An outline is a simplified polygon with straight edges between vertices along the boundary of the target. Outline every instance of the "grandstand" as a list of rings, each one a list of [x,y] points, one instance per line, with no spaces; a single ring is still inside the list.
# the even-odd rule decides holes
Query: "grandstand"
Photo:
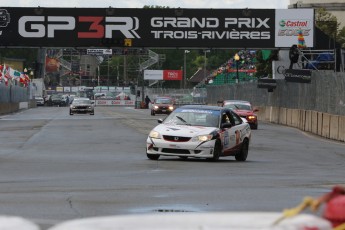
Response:
[[[238,73],[239,82],[248,81],[252,81],[257,80],[256,76],[256,69],[255,65],[257,60],[256,59],[256,51],[248,50],[242,50],[237,53],[240,57],[240,60],[236,62],[232,57],[225,63],[216,70],[215,70],[208,75],[207,79],[204,79],[206,84],[215,85],[233,84],[236,83],[237,73]]]

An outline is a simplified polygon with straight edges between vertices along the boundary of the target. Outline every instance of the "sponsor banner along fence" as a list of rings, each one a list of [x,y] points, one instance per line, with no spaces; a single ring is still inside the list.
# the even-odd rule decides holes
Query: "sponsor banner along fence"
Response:
[[[135,101],[133,100],[104,100],[100,99],[102,100],[94,100],[95,105],[98,106],[113,106],[122,105],[127,106],[125,105],[129,106],[133,106],[135,105]]]

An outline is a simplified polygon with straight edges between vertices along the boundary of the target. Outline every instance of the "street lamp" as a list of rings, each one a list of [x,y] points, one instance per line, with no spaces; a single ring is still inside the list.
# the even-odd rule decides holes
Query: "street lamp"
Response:
[[[33,71],[31,68],[27,69],[29,68],[24,68],[24,74],[29,75],[30,79],[33,79],[34,72]]]
[[[240,57],[237,52],[234,57],[234,59],[236,62],[236,83],[239,83],[239,76],[238,67],[238,63],[240,59]]]
[[[207,58],[206,54],[211,51],[209,50],[204,50],[204,80],[206,80],[206,70],[207,62]]]
[[[184,50],[184,67],[183,71],[184,69],[183,80],[183,87],[185,90],[186,86],[186,77],[187,79],[186,70],[186,54],[190,53],[190,51],[188,50]]]

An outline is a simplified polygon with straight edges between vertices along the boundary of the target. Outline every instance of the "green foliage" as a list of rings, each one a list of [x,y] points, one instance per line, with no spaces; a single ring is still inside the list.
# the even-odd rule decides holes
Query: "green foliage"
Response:
[[[272,75],[272,61],[278,59],[278,50],[272,50],[271,54],[269,56],[265,61],[264,57],[263,52],[262,50],[258,50],[256,53],[256,57],[257,61],[256,66],[257,73],[256,76],[261,77],[267,76],[271,77]]]
[[[25,60],[24,62],[24,66],[31,66],[31,63],[36,61],[36,60],[38,49],[32,48],[19,49],[17,48],[1,48],[0,51],[0,62],[3,62],[3,58],[23,59]]]
[[[345,27],[342,27],[338,32],[337,38],[337,42],[341,44],[342,44],[342,48],[345,48]]]
[[[329,12],[327,11],[323,8],[317,8],[316,11],[315,16],[316,26],[326,34],[331,37],[334,38],[337,34],[337,33],[340,23],[338,23],[337,18]]]

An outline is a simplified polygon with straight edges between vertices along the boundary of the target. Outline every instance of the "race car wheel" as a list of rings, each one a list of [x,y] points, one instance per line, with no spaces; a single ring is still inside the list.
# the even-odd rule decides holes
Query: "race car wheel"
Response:
[[[216,142],[214,147],[213,156],[211,159],[213,161],[218,161],[220,156],[221,150],[221,144],[219,140],[217,141]]]
[[[248,155],[249,143],[247,139],[245,139],[242,144],[241,149],[239,153],[235,155],[235,159],[238,161],[246,161]]]
[[[147,157],[151,160],[158,160],[160,156],[161,155],[153,154],[148,154],[147,152]]]

